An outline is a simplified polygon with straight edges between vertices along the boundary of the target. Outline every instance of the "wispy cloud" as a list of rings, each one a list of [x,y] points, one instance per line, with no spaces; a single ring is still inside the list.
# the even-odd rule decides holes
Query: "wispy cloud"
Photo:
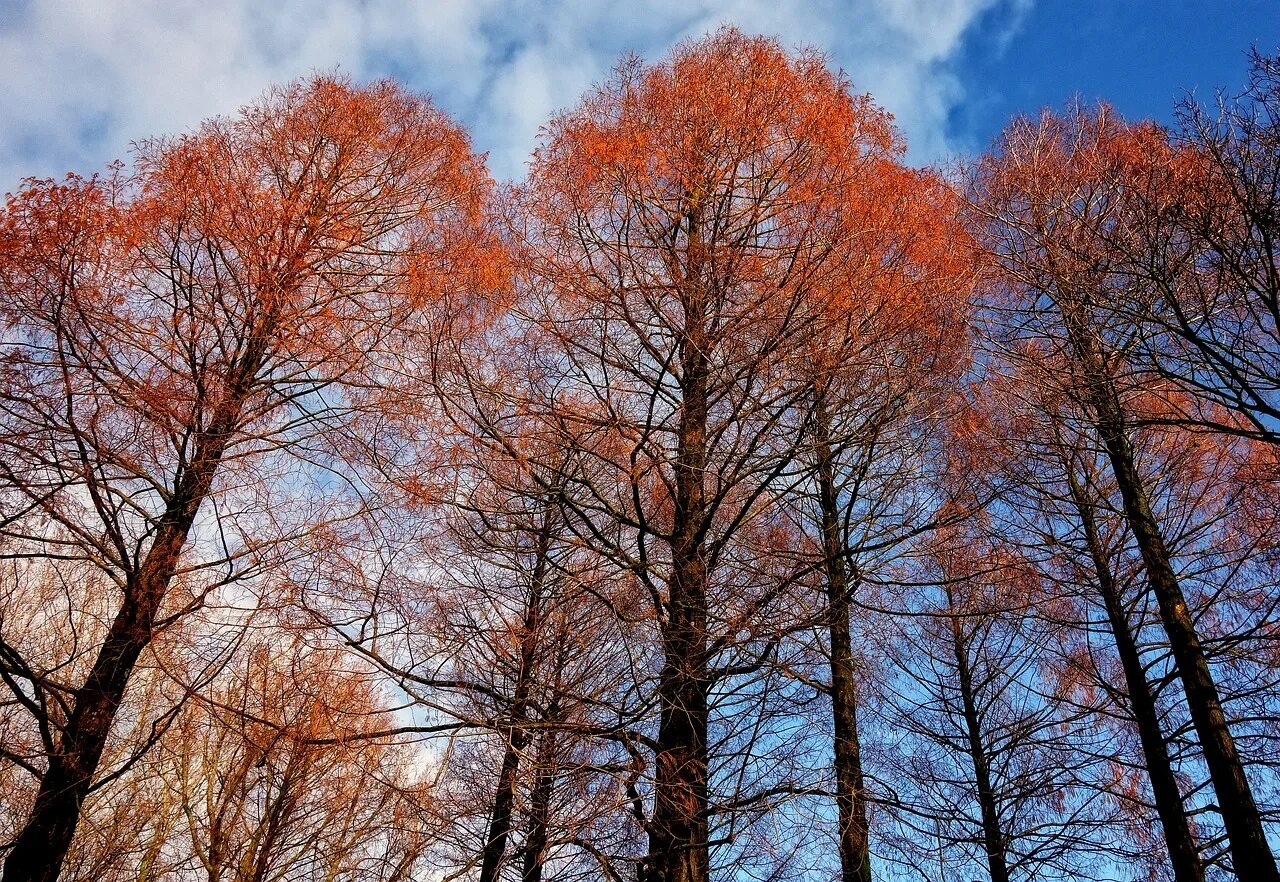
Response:
[[[381,0],[9,0],[0,30],[0,189],[12,189],[22,175],[58,175],[69,169],[90,171],[125,153],[131,140],[188,129],[204,117],[234,111],[268,86],[316,71],[342,70],[359,79],[392,76],[435,97],[440,105],[468,124],[497,177],[519,177],[541,123],[606,75],[618,57],[628,50],[655,58],[675,42],[731,22],[748,31],[776,34],[789,44],[816,44],[849,73],[857,88],[871,92],[895,114],[912,144],[912,157],[924,162],[957,147],[947,133],[947,115],[964,94],[956,60],[963,43],[984,16],[1016,17],[1029,0],[661,0],[619,7],[604,0],[436,0],[416,3]]]

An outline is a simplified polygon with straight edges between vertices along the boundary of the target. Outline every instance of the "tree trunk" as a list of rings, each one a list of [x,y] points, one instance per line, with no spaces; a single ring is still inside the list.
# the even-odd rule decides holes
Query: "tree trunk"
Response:
[[[1073,500],[1079,512],[1084,533],[1124,674],[1131,711],[1138,731],[1157,813],[1162,825],[1175,882],[1204,882],[1205,876],[1194,835],[1191,829],[1160,725],[1155,703],[1121,597],[1101,545],[1091,505],[1068,465],[1067,472]]]
[[[1149,505],[1143,483],[1135,466],[1132,450],[1120,424],[1110,419],[1102,419],[1099,426],[1122,496],[1126,517],[1139,548],[1186,695],[1186,699],[1216,794],[1231,852],[1234,869],[1242,879],[1276,882],[1280,879],[1255,800],[1221,706],[1220,697],[1163,538]]]
[[[186,501],[174,501],[136,577],[127,582],[124,602],[112,623],[87,679],[75,692],[72,709],[41,782],[33,808],[5,861],[3,878],[9,882],[55,882],[75,833],[83,803],[89,792],[130,677],[139,658],[154,636],[155,620],[177,567],[199,504],[208,491],[215,463],[209,466],[209,480],[200,481]]]
[[[1214,789],[1226,832],[1234,870],[1240,878],[1265,882],[1280,882],[1280,874],[1263,828],[1261,817],[1223,711],[1219,694],[1178,580],[1162,531],[1153,514],[1128,433],[1126,416],[1116,386],[1079,307],[1068,304],[1063,309],[1072,346],[1086,376],[1088,401],[1095,414],[1097,431],[1104,444],[1123,503],[1124,513],[1144,563],[1149,586],[1155,597]]]
[[[75,691],[72,708],[39,786],[35,803],[4,864],[4,882],[55,882],[72,842],[84,800],[88,794],[127,685],[138,660],[154,636],[155,620],[177,568],[198,510],[212,488],[215,475],[240,416],[249,385],[261,362],[262,345],[250,345],[237,369],[238,381],[230,387],[207,429],[198,439],[189,466],[180,474],[143,562],[126,582],[124,599],[84,684]]]
[[[483,851],[479,882],[496,882],[502,866],[511,829],[521,755],[529,740],[526,717],[537,658],[543,589],[546,578],[553,520],[552,510],[549,506],[539,532],[522,628],[517,676],[510,711],[510,724],[505,731],[506,744],[494,798],[489,827]]]
[[[647,882],[706,882],[709,877],[707,759],[708,700],[706,587],[708,576],[705,543],[707,507],[704,484],[707,461],[706,438],[708,414],[708,358],[706,333],[706,296],[700,280],[698,222],[693,211],[689,217],[688,269],[683,293],[685,330],[679,345],[682,401],[677,432],[677,449],[674,467],[675,500],[670,546],[672,556],[663,634],[664,662],[658,686],[660,709],[653,812],[650,826],[649,851],[643,872]]]
[[[546,855],[552,798],[556,783],[557,740],[553,731],[546,731],[540,737],[537,756],[539,768],[530,798],[529,820],[524,850],[522,882],[541,882]],[[555,709],[549,709],[548,717],[555,719]]]
[[[128,592],[138,597],[127,596],[110,629],[86,682],[76,691],[73,706],[56,751],[50,757],[31,812],[5,862],[4,879],[14,882],[55,882],[75,832],[83,802],[87,795],[130,675],[151,638],[154,620],[165,587],[160,583]]]
[[[975,693],[972,684],[972,673],[958,615],[951,615],[950,625],[960,687],[969,751],[974,770],[977,795],[980,807],[984,849],[987,856],[992,882],[1010,882],[997,804],[991,780],[988,760],[982,737]]]
[[[483,848],[481,869],[479,878],[480,882],[495,882],[501,869],[511,825],[514,805],[520,756],[525,744],[523,728],[512,727],[506,733],[507,741],[494,798],[486,840]]]
[[[855,663],[851,643],[849,582],[844,541],[835,482],[835,465],[830,445],[830,429],[821,394],[815,385],[815,410],[814,433],[820,513],[827,588],[827,621],[830,637],[830,694],[833,718],[833,756],[839,829],[839,849],[843,882],[871,882],[867,809],[857,727],[857,690],[855,680]]]

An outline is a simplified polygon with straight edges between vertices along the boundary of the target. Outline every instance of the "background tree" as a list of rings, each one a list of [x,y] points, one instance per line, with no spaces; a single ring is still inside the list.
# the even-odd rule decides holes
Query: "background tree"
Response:
[[[992,506],[1005,539],[1019,544],[1028,563],[1034,565],[1056,600],[1038,613],[1053,622],[1061,653],[1056,675],[1063,700],[1072,702],[1097,720],[1096,734],[1114,732],[1116,738],[1079,739],[1075,747],[1103,760],[1099,790],[1114,798],[1124,815],[1134,816],[1133,833],[1140,841],[1148,838],[1146,825],[1152,809],[1162,825],[1167,861],[1140,848],[1137,856],[1118,854],[1117,859],[1172,867],[1175,880],[1205,878],[1194,824],[1182,791],[1192,789],[1180,769],[1177,735],[1183,724],[1180,704],[1166,693],[1167,649],[1163,640],[1150,636],[1153,627],[1142,582],[1141,561],[1133,547],[1113,484],[1109,482],[1106,457],[1088,419],[1053,382],[1060,370],[1052,363],[1025,362],[1020,366],[1003,365],[998,355],[990,363],[984,402],[990,422],[979,428],[992,478],[1000,486]],[[1141,785],[1117,787],[1117,782],[1133,775],[1147,778],[1149,789]]]
[[[553,858],[562,877],[613,872],[618,852],[617,836],[627,837],[627,798],[608,770],[629,765],[613,737],[626,717],[634,673],[626,652],[632,637],[628,623],[615,616],[613,591],[605,586],[597,560],[569,531],[562,491],[571,473],[561,452],[538,449],[536,442],[522,449],[535,455],[524,461],[511,461],[508,450],[493,450],[480,443],[468,453],[449,518],[453,582],[434,617],[441,630],[441,648],[450,655],[456,678],[477,687],[461,690],[453,713],[463,719],[485,721],[495,737],[455,747],[458,756],[490,767],[468,770],[483,823],[477,862],[481,882],[510,877],[536,882]],[[528,477],[531,470],[543,473],[541,481]]]
[[[332,648],[310,647],[285,637],[247,647],[208,694],[187,706],[160,750],[159,774],[181,819],[177,825],[189,839],[176,845],[187,866],[206,879],[245,882],[273,879],[377,880],[387,882],[408,879],[424,867],[437,822],[435,808],[411,769],[415,759],[405,745],[375,735],[390,724],[367,671],[344,670],[341,655]]]
[[[921,566],[919,596],[910,616],[900,616],[892,659],[898,674],[884,700],[888,723],[903,736],[895,817],[908,829],[905,856],[921,873],[934,861],[951,873],[967,874],[974,864],[985,866],[993,882],[1038,878],[1078,878],[1090,868],[1097,830],[1106,819],[1097,794],[1079,786],[1090,759],[1073,749],[1073,730],[1084,716],[1046,688],[1047,647],[1058,638],[1032,612],[1052,600],[1044,595],[1033,570],[1013,553],[1002,551],[976,530],[965,527],[936,535]]]
[[[1117,310],[1140,328],[1133,357],[1185,394],[1168,399],[1178,408],[1171,418],[1193,427],[1247,436],[1271,444],[1280,444],[1280,240],[1280,58],[1254,52],[1248,86],[1238,97],[1219,97],[1216,107],[1206,108],[1189,97],[1178,106],[1178,126],[1172,136],[1180,151],[1172,167],[1150,171],[1131,180],[1130,225],[1113,243],[1134,278],[1152,289],[1152,297],[1114,305]]]
[[[854,650],[850,621],[860,583],[886,573],[895,554],[930,526],[940,501],[924,477],[934,467],[942,417],[954,407],[965,360],[964,309],[975,277],[958,217],[956,195],[938,178],[903,168],[892,155],[867,159],[858,198],[848,210],[862,214],[857,239],[849,243],[841,292],[832,296],[830,320],[813,336],[812,349],[799,363],[813,394],[800,452],[801,467],[813,470],[795,489],[800,518],[815,534],[825,586],[822,618],[827,641],[834,773],[843,879],[868,880],[871,874],[867,797],[857,726],[857,699],[864,659],[879,652],[875,645]]]

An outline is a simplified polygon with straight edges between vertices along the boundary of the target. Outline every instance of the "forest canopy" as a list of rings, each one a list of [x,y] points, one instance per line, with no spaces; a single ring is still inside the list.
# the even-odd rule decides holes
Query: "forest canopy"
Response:
[[[1184,98],[1172,125],[1124,118],[1108,104],[1076,102],[1012,120],[984,153],[942,168],[913,168],[892,116],[819,53],[725,27],[651,62],[634,56],[544,126],[523,181],[496,183],[463,126],[405,86],[322,75],[268,89],[256,103],[176,137],[148,140],[102,173],[23,181],[0,211],[0,852],[5,882],[231,882],[874,880],[1280,880],[1280,56],[1252,53],[1250,80],[1210,103]]]

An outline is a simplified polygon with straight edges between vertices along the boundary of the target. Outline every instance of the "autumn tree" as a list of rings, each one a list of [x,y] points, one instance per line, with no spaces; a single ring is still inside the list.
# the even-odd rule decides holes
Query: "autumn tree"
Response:
[[[1131,220],[1122,234],[1111,236],[1119,266],[1151,290],[1151,296],[1110,306],[1120,317],[1136,325],[1133,358],[1185,394],[1169,400],[1178,408],[1168,417],[1185,425],[1254,438],[1270,444],[1280,444],[1280,192],[1280,58],[1253,51],[1249,84],[1240,96],[1220,96],[1215,106],[1207,108],[1188,97],[1178,107],[1178,127],[1171,135],[1183,156],[1178,168],[1157,175],[1133,176],[1129,212]]]
[[[865,158],[859,188],[851,192],[848,213],[860,216],[842,259],[844,276],[834,276],[829,318],[815,333],[800,369],[811,390],[800,460],[812,475],[794,489],[803,518],[817,536],[825,588],[824,625],[828,642],[833,758],[842,872],[845,881],[870,879],[868,810],[857,728],[858,656],[853,649],[850,622],[859,585],[872,571],[885,569],[895,553],[932,525],[940,501],[924,477],[938,460],[933,454],[941,440],[940,421],[958,398],[955,394],[965,362],[964,306],[975,277],[958,218],[956,196],[939,177],[900,166],[900,146],[893,153]]]
[[[774,43],[725,29],[705,40],[681,45],[664,63],[647,67],[632,59],[576,109],[552,121],[519,197],[523,267],[530,293],[529,321],[559,341],[558,376],[575,398],[558,411],[558,423],[591,440],[598,468],[570,494],[579,522],[602,551],[645,587],[660,635],[662,663],[656,677],[659,718],[644,878],[701,881],[710,872],[710,708],[716,699],[718,659],[736,646],[731,635],[754,616],[766,616],[778,589],[733,572],[750,550],[741,545],[749,526],[784,485],[797,437],[785,431],[813,408],[812,384],[782,369],[830,312],[832,297],[845,296],[846,260],[867,259],[856,247],[863,214],[852,207],[878,160],[892,161],[897,146],[886,117],[809,51],[790,56]]]
[[[992,310],[1007,353],[1023,352],[1059,365],[1054,382],[1069,391],[1086,412],[1103,449],[1160,615],[1217,797],[1237,873],[1260,879],[1275,879],[1277,871],[1252,788],[1223,709],[1222,696],[1177,570],[1169,534],[1157,512],[1136,441],[1134,397],[1143,390],[1144,376],[1129,360],[1137,329],[1115,305],[1150,302],[1152,290],[1125,271],[1123,255],[1110,244],[1123,237],[1132,218],[1129,183],[1162,175],[1183,160],[1156,126],[1129,126],[1104,107],[1092,111],[1077,107],[1065,115],[1015,120],[975,172],[971,196],[976,227],[1009,296]]]
[[[333,477],[340,447],[325,440],[359,404],[359,390],[391,337],[420,326],[424,309],[459,291],[483,264],[481,218],[487,179],[461,131],[424,100],[387,83],[362,88],[324,77],[275,90],[233,119],[208,122],[191,136],[144,144],[131,168],[99,178],[34,183],[8,200],[0,226],[6,354],[1,406],[5,551],[11,557],[97,569],[116,599],[83,678],[67,682],[22,664],[6,663],[7,682],[47,734],[36,802],[5,859],[7,880],[55,880],[137,661],[157,633],[209,599],[212,591],[279,556],[314,518],[348,518],[367,504]],[[320,508],[283,504],[310,492],[327,498]]]
[[[527,460],[512,460],[512,449],[476,444],[458,462],[458,486],[447,516],[452,565],[435,613],[438,647],[452,658],[456,698],[449,712],[491,731],[493,736],[454,746],[459,765],[469,765],[468,777],[480,782],[470,795],[483,819],[477,863],[481,882],[516,876],[526,882],[538,882],[548,861],[555,859],[559,875],[609,873],[617,854],[616,833],[628,833],[627,797],[605,768],[628,765],[615,737],[625,738],[633,671],[626,651],[634,640],[629,623],[615,614],[621,598],[607,584],[597,558],[582,545],[569,527],[563,493],[572,472],[564,455],[523,437],[516,449],[532,454]],[[592,801],[572,795],[580,787],[590,789]]]
[[[147,141],[100,176],[26,181],[0,215],[0,848],[6,879],[400,882],[426,873],[489,882],[707,882],[713,876],[759,879],[984,874],[996,882],[1132,870],[1150,878],[1280,880],[1265,827],[1280,809],[1280,593],[1280,239],[1280,59],[1255,54],[1249,88],[1209,109],[1185,100],[1175,130],[1123,122],[1106,106],[1012,121],[994,148],[956,177],[909,167],[891,116],[814,52],[724,27],[649,64],[633,56],[543,129],[525,181],[495,189],[462,130],[419,95],[322,76],[272,90],[252,106],[181,137]]]
[[[102,768],[110,772],[98,778],[85,798],[79,831],[64,863],[60,877],[66,880],[108,879],[148,863],[147,853],[168,839],[156,833],[165,826],[155,820],[168,816],[163,789],[154,785],[152,760],[157,742],[167,735],[187,686],[201,687],[226,661],[227,643],[214,627],[205,630],[219,648],[207,659],[174,627],[158,637],[138,661],[130,690],[121,705],[115,733],[102,756]],[[7,560],[0,595],[0,617],[10,649],[6,659],[32,675],[69,680],[85,675],[113,607],[100,573],[83,566],[51,567],[25,560]],[[49,749],[50,727],[33,724],[33,713],[17,696],[0,704],[0,764],[5,780],[5,798],[0,806],[0,841],[10,844],[20,831],[40,783],[38,773]],[[194,614],[183,623],[187,627],[202,617]]]
[[[383,493],[398,500],[395,523],[344,537],[337,530],[316,539],[305,561],[291,570],[293,601],[309,626],[324,628],[392,681],[412,704],[396,731],[428,739],[448,758],[439,769],[437,784],[453,820],[436,852],[440,864],[482,879],[538,878],[551,860],[562,874],[607,873],[634,848],[635,828],[623,782],[631,765],[625,746],[636,737],[635,645],[634,584],[617,581],[573,527],[566,487],[575,480],[582,450],[564,446],[527,412],[527,403],[542,389],[530,340],[513,337],[502,319],[477,334],[447,335],[408,355],[418,373],[403,375],[411,394],[393,393],[409,406],[384,418],[379,431],[399,438],[397,459],[379,463]],[[415,396],[442,420],[427,423]]]
[[[296,635],[278,633],[243,650],[218,683],[186,708],[158,751],[158,773],[178,817],[176,835],[169,835],[169,848],[207,879],[241,882],[264,879],[407,880],[427,857],[437,819],[420,777],[413,775],[411,746],[377,734],[391,725],[371,671],[348,669],[334,647],[308,646]]]
[[[1082,740],[1076,747],[1108,757],[1110,767],[1098,784],[1133,817],[1138,838],[1144,838],[1150,806],[1159,820],[1174,879],[1203,880],[1204,870],[1191,809],[1184,803],[1185,775],[1180,774],[1175,738],[1182,720],[1172,718],[1162,674],[1163,641],[1151,639],[1141,583],[1141,567],[1107,472],[1106,457],[1085,413],[1054,382],[1059,366],[1031,361],[1012,368],[993,355],[981,404],[985,417],[967,428],[980,436],[989,480],[998,486],[992,508],[999,513],[1001,535],[1022,547],[1029,565],[1034,565],[1057,601],[1038,613],[1057,628],[1060,659],[1046,676],[1057,681],[1062,701],[1071,701],[1099,721],[1099,732],[1117,731],[1118,739],[1109,738],[1092,747]],[[1168,482],[1173,488],[1185,487],[1185,474]],[[1136,731],[1136,755],[1124,745]],[[1164,864],[1157,853],[1144,858],[1148,863]],[[1140,779],[1145,777],[1151,797],[1144,797]],[[1139,784],[1120,783],[1133,775]]]

